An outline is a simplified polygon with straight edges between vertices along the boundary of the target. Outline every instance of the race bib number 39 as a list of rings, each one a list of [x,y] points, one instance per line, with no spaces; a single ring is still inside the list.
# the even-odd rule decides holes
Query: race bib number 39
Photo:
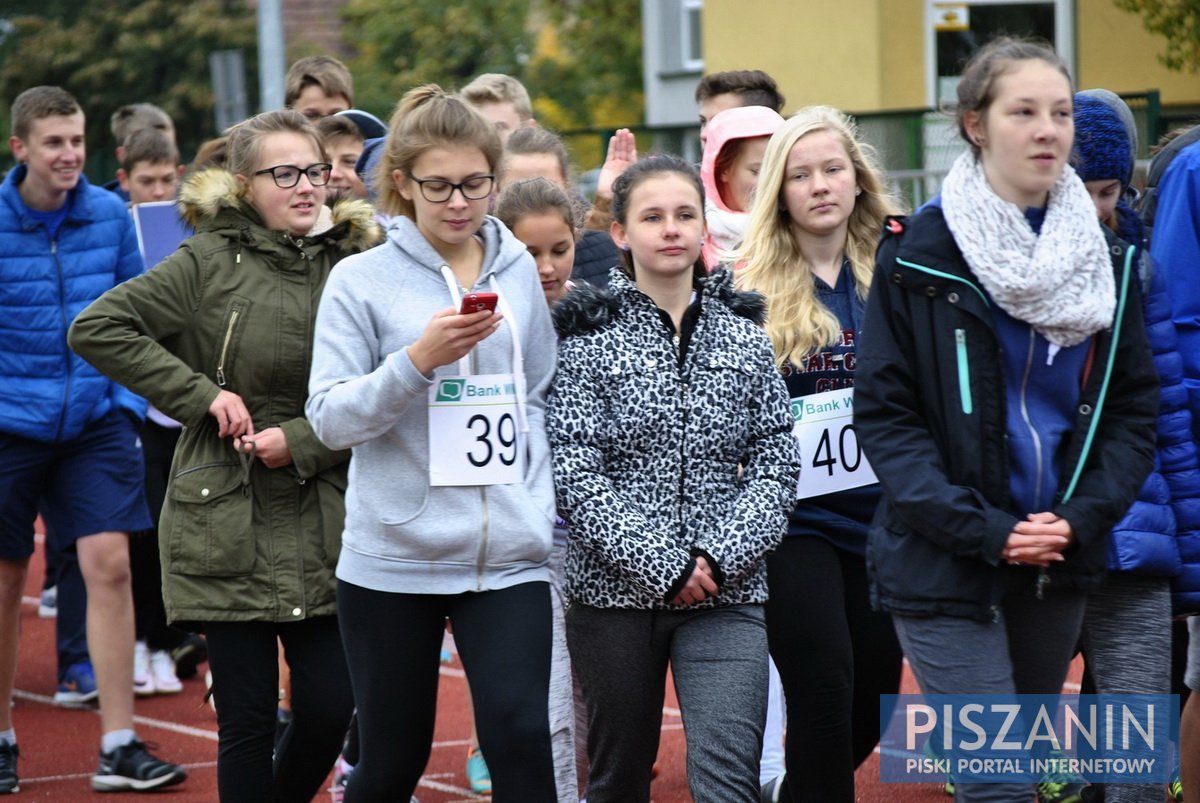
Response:
[[[796,498],[802,499],[859,487],[878,482],[861,449],[852,423],[853,407],[853,388],[846,388],[792,399],[790,403],[794,422],[793,433],[799,442],[803,461]]]
[[[467,486],[521,483],[524,477],[526,439],[520,428],[514,377],[510,373],[493,375],[439,376],[429,390],[428,410],[430,462],[430,484],[436,486]]]

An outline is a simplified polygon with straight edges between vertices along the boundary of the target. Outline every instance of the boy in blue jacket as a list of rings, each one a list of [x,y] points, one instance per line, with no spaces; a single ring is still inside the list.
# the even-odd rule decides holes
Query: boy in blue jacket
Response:
[[[76,550],[88,596],[87,635],[94,668],[82,662],[67,669],[59,688],[77,692],[81,700],[100,692],[101,760],[91,786],[98,791],[144,791],[182,782],[185,770],[151,756],[133,730],[132,664],[134,633],[128,554],[128,532],[151,526],[142,486],[143,470],[138,433],[147,404],[102,375],[68,349],[65,333],[76,314],[107,290],[142,271],[132,223],[122,200],[84,179],[84,114],[75,99],[61,88],[42,86],[23,91],[12,104],[10,148],[18,163],[0,186],[0,421],[0,669],[0,700],[11,699],[16,668],[21,595],[33,547],[33,523],[39,511],[61,550]],[[17,744],[9,707],[0,705],[0,794],[18,791]]]

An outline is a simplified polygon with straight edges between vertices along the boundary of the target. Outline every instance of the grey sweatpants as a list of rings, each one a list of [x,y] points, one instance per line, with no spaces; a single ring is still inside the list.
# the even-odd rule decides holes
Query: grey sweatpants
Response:
[[[1122,572],[1113,572],[1107,576],[1104,586],[1089,595],[1080,641],[1088,667],[1099,694],[1166,694],[1170,693],[1171,623],[1172,608],[1169,579],[1141,577]],[[1162,803],[1163,793],[1162,784],[1131,785],[1105,784],[1105,803]]]
[[[916,617],[893,613],[893,621],[902,647],[924,694],[1060,694],[1074,653],[1088,595],[1048,584],[1042,600],[1035,597],[1036,571],[1026,567],[1006,568],[1010,580],[997,621],[987,622],[948,616]],[[1033,795],[1032,784],[955,783],[955,803],[971,801],[1002,801],[1006,803],[1029,803]]]
[[[589,803],[649,803],[652,768],[658,751],[667,668],[669,663],[684,724],[689,787],[695,803],[759,803],[758,769],[767,700],[767,639],[762,605],[745,605],[689,611],[599,609],[573,602],[567,612],[567,633],[573,666],[582,684],[588,707]]]

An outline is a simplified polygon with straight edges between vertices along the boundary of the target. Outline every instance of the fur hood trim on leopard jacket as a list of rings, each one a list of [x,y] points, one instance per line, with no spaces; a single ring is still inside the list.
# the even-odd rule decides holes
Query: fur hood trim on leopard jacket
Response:
[[[577,284],[555,307],[553,317],[555,327],[560,337],[583,334],[601,330],[617,320],[621,309],[621,294],[640,292],[622,269],[615,267],[611,270],[609,289],[603,289],[584,283]],[[715,299],[726,306],[737,315],[759,325],[765,323],[766,305],[763,295],[753,291],[739,291],[734,288],[732,273],[727,269],[720,269],[699,280],[697,289],[703,297]]]

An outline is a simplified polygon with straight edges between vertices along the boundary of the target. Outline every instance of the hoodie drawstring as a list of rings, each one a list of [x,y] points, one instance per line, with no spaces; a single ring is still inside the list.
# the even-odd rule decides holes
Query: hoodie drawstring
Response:
[[[529,427],[527,415],[526,382],[523,366],[523,354],[515,317],[493,274],[488,281],[489,287],[497,296],[499,309],[508,325],[513,348],[512,363],[519,425],[522,432],[529,432]],[[440,271],[446,283],[456,310],[461,307],[461,295],[458,281],[449,266],[442,264]],[[458,360],[458,374],[463,375],[471,375],[469,353]]]

